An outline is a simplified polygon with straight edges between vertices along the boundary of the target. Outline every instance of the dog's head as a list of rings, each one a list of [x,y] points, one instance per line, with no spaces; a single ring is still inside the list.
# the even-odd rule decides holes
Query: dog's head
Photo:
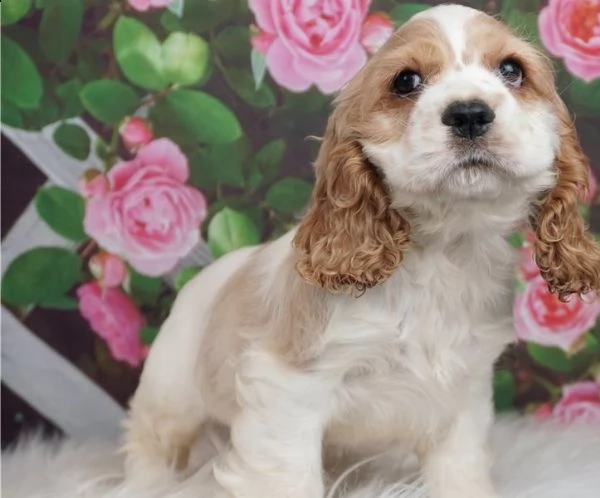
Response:
[[[399,265],[410,236],[408,223],[399,213],[415,199],[433,199],[445,202],[510,202],[516,198],[537,200],[532,223],[536,231],[536,260],[551,289],[565,299],[569,294],[600,290],[600,250],[587,233],[578,209],[578,199],[588,186],[587,161],[579,145],[569,113],[556,92],[551,66],[543,54],[513,33],[504,24],[476,10],[458,6],[442,6],[421,13],[403,26],[341,92],[329,121],[316,166],[316,185],[308,212],[299,227],[294,241],[301,254],[298,269],[304,278],[335,292],[349,287],[363,290],[384,281]]]

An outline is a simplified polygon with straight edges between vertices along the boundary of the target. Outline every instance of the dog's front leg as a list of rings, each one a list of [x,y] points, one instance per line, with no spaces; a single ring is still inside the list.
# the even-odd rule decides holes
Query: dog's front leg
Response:
[[[427,488],[429,489],[431,498],[496,498],[490,476],[491,458],[488,448],[488,433],[493,420],[493,410],[491,400],[491,380],[486,377],[472,381],[465,399],[465,404],[460,408],[450,426],[441,439],[429,445],[423,455],[423,472]]]
[[[322,470],[322,437],[327,418],[329,389],[324,379],[316,379],[308,373],[286,366],[270,354],[253,352],[244,359],[244,365],[236,380],[237,397],[240,411],[234,419],[231,429],[231,448],[221,461],[217,462],[214,469],[216,480],[236,498],[321,498],[324,493]]]

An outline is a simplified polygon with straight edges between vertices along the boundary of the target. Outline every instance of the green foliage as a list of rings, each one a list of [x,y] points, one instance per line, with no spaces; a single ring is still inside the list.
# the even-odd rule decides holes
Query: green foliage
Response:
[[[114,30],[113,41],[115,56],[122,71],[129,81],[146,90],[161,90],[168,84],[163,74],[162,47],[157,37],[147,26],[137,19],[123,16],[117,22]]]
[[[495,372],[493,379],[493,390],[494,398],[493,396],[495,411],[499,413],[512,410],[515,396],[516,394],[516,382],[513,373],[508,370],[502,370]]]
[[[54,231],[67,239],[77,242],[81,242],[87,238],[84,230],[83,223],[85,211],[85,206],[83,198],[73,191],[57,186],[52,186],[40,189],[35,196],[35,206],[38,214],[48,225]]]
[[[206,93],[193,90],[182,89],[171,92],[164,101],[155,106],[151,114],[151,118],[156,131],[160,134],[185,143],[197,141],[209,144],[234,142],[242,135],[242,129],[235,114],[227,106],[217,99]]]
[[[250,164],[248,182],[248,186],[252,191],[271,183],[279,176],[281,164],[285,151],[285,142],[280,139],[268,143],[264,146],[254,155]]]
[[[396,25],[396,26],[400,26],[410,19],[412,16],[429,8],[429,5],[424,4],[420,3],[402,3],[396,7],[391,11],[390,16]]]
[[[43,93],[43,86],[41,77],[36,66],[27,53],[16,43],[3,35],[1,38],[1,51],[2,67],[1,76],[2,100],[15,105],[16,107],[24,109],[34,109],[38,107],[41,101]]]
[[[246,214],[228,208],[224,208],[212,218],[208,228],[208,244],[214,257],[217,258],[242,247],[258,244],[260,240],[258,231],[251,218]]]
[[[80,35],[84,10],[84,0],[45,0],[43,4],[43,10],[42,19],[39,28],[39,41],[41,49],[49,60],[56,63],[63,62],[67,60],[71,54],[75,44]]]
[[[126,286],[130,294],[136,302],[138,304],[144,306],[154,306],[157,302],[162,290],[164,286],[164,281],[160,278],[147,276],[140,274],[134,270],[130,269]]]
[[[183,269],[179,272],[175,278],[175,290],[179,291],[202,270],[202,267],[194,266],[190,266],[192,267],[187,267]]]
[[[67,154],[80,161],[88,158],[91,144],[89,134],[80,126],[75,124],[63,123],[54,130],[53,138],[56,144]]]
[[[86,84],[80,91],[79,96],[85,110],[91,114],[94,118],[103,123],[111,125],[117,125],[126,117],[134,112],[139,104],[139,98],[135,91],[127,85],[118,81],[104,79],[91,82]]]
[[[0,4],[0,17],[3,26],[15,23],[28,14],[32,4],[32,0],[3,0]]]
[[[574,77],[568,89],[568,96],[573,105],[575,112],[579,115],[583,115],[596,117],[600,117],[600,79],[594,81],[589,83],[586,83]]]
[[[307,204],[312,191],[312,185],[303,180],[292,178],[285,178],[273,184],[267,192],[266,197],[266,202],[269,207],[277,212],[289,215],[300,214]]]
[[[38,247],[19,255],[9,266],[2,279],[2,298],[6,303],[17,306],[25,306],[48,302],[54,302],[71,289],[76,283],[80,282],[82,277],[81,268],[81,261],[78,255],[69,250],[55,247]]]
[[[246,71],[235,69],[228,69],[226,75],[227,83],[244,102],[251,106],[259,108],[266,108],[274,106],[276,101],[273,91],[266,83],[263,83],[257,88],[254,80],[251,74]]]
[[[208,46],[203,39],[195,35],[176,32],[170,34],[163,45],[162,50],[164,73],[165,78],[170,82],[182,85],[192,85],[201,81],[208,67],[209,51]]]
[[[143,344],[148,346],[152,344],[156,338],[159,332],[159,328],[152,326],[146,326],[141,329],[139,333],[140,339]]]

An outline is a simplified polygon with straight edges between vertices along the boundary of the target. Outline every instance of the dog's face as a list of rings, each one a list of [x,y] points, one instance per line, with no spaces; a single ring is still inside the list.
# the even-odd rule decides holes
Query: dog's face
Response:
[[[386,280],[397,268],[410,244],[410,224],[402,213],[415,213],[420,206],[443,203],[446,210],[465,203],[477,210],[485,202],[489,220],[499,216],[502,208],[518,206],[516,218],[531,212],[531,222],[536,232],[535,259],[551,290],[563,298],[573,293],[600,292],[600,248],[592,239],[579,212],[578,201],[588,182],[588,162],[580,147],[570,115],[556,91],[551,68],[543,53],[513,34],[504,24],[480,12],[462,6],[441,6],[419,14],[401,28],[341,92],[329,121],[316,165],[316,184],[311,203],[293,241],[300,252],[298,270],[305,279],[333,291],[354,288],[361,291]]]
[[[552,74],[543,56],[530,45],[516,37],[499,21],[473,10],[455,6],[448,6],[423,12],[405,25],[372,61],[360,84],[364,90],[377,88],[377,98],[370,101],[371,109],[365,109],[365,134],[360,140],[369,159],[382,170],[393,191],[423,195],[437,193],[452,198],[485,198],[496,197],[520,187],[536,193],[553,184],[553,165],[560,141],[560,124],[552,98]]]

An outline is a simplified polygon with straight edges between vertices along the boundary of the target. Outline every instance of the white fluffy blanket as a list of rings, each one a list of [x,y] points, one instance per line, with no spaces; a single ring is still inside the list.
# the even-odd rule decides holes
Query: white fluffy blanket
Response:
[[[8,498],[214,498],[222,496],[212,479],[209,463],[185,481],[167,488],[150,490],[142,494],[132,491],[122,480],[122,458],[116,454],[114,445],[96,441],[43,441],[37,436],[23,441],[15,448],[2,456],[2,497]],[[492,437],[492,443],[495,456],[494,478],[502,498],[600,498],[600,428],[596,426],[558,426],[550,422],[542,423],[523,418],[503,418],[496,423]],[[349,472],[330,487],[330,497],[339,498],[425,498],[427,493],[411,475],[411,458],[402,465],[392,455],[383,455],[366,464],[360,472],[361,478],[357,479],[356,471]],[[196,458],[212,458],[226,441],[214,440],[210,442],[205,441],[197,447]]]

